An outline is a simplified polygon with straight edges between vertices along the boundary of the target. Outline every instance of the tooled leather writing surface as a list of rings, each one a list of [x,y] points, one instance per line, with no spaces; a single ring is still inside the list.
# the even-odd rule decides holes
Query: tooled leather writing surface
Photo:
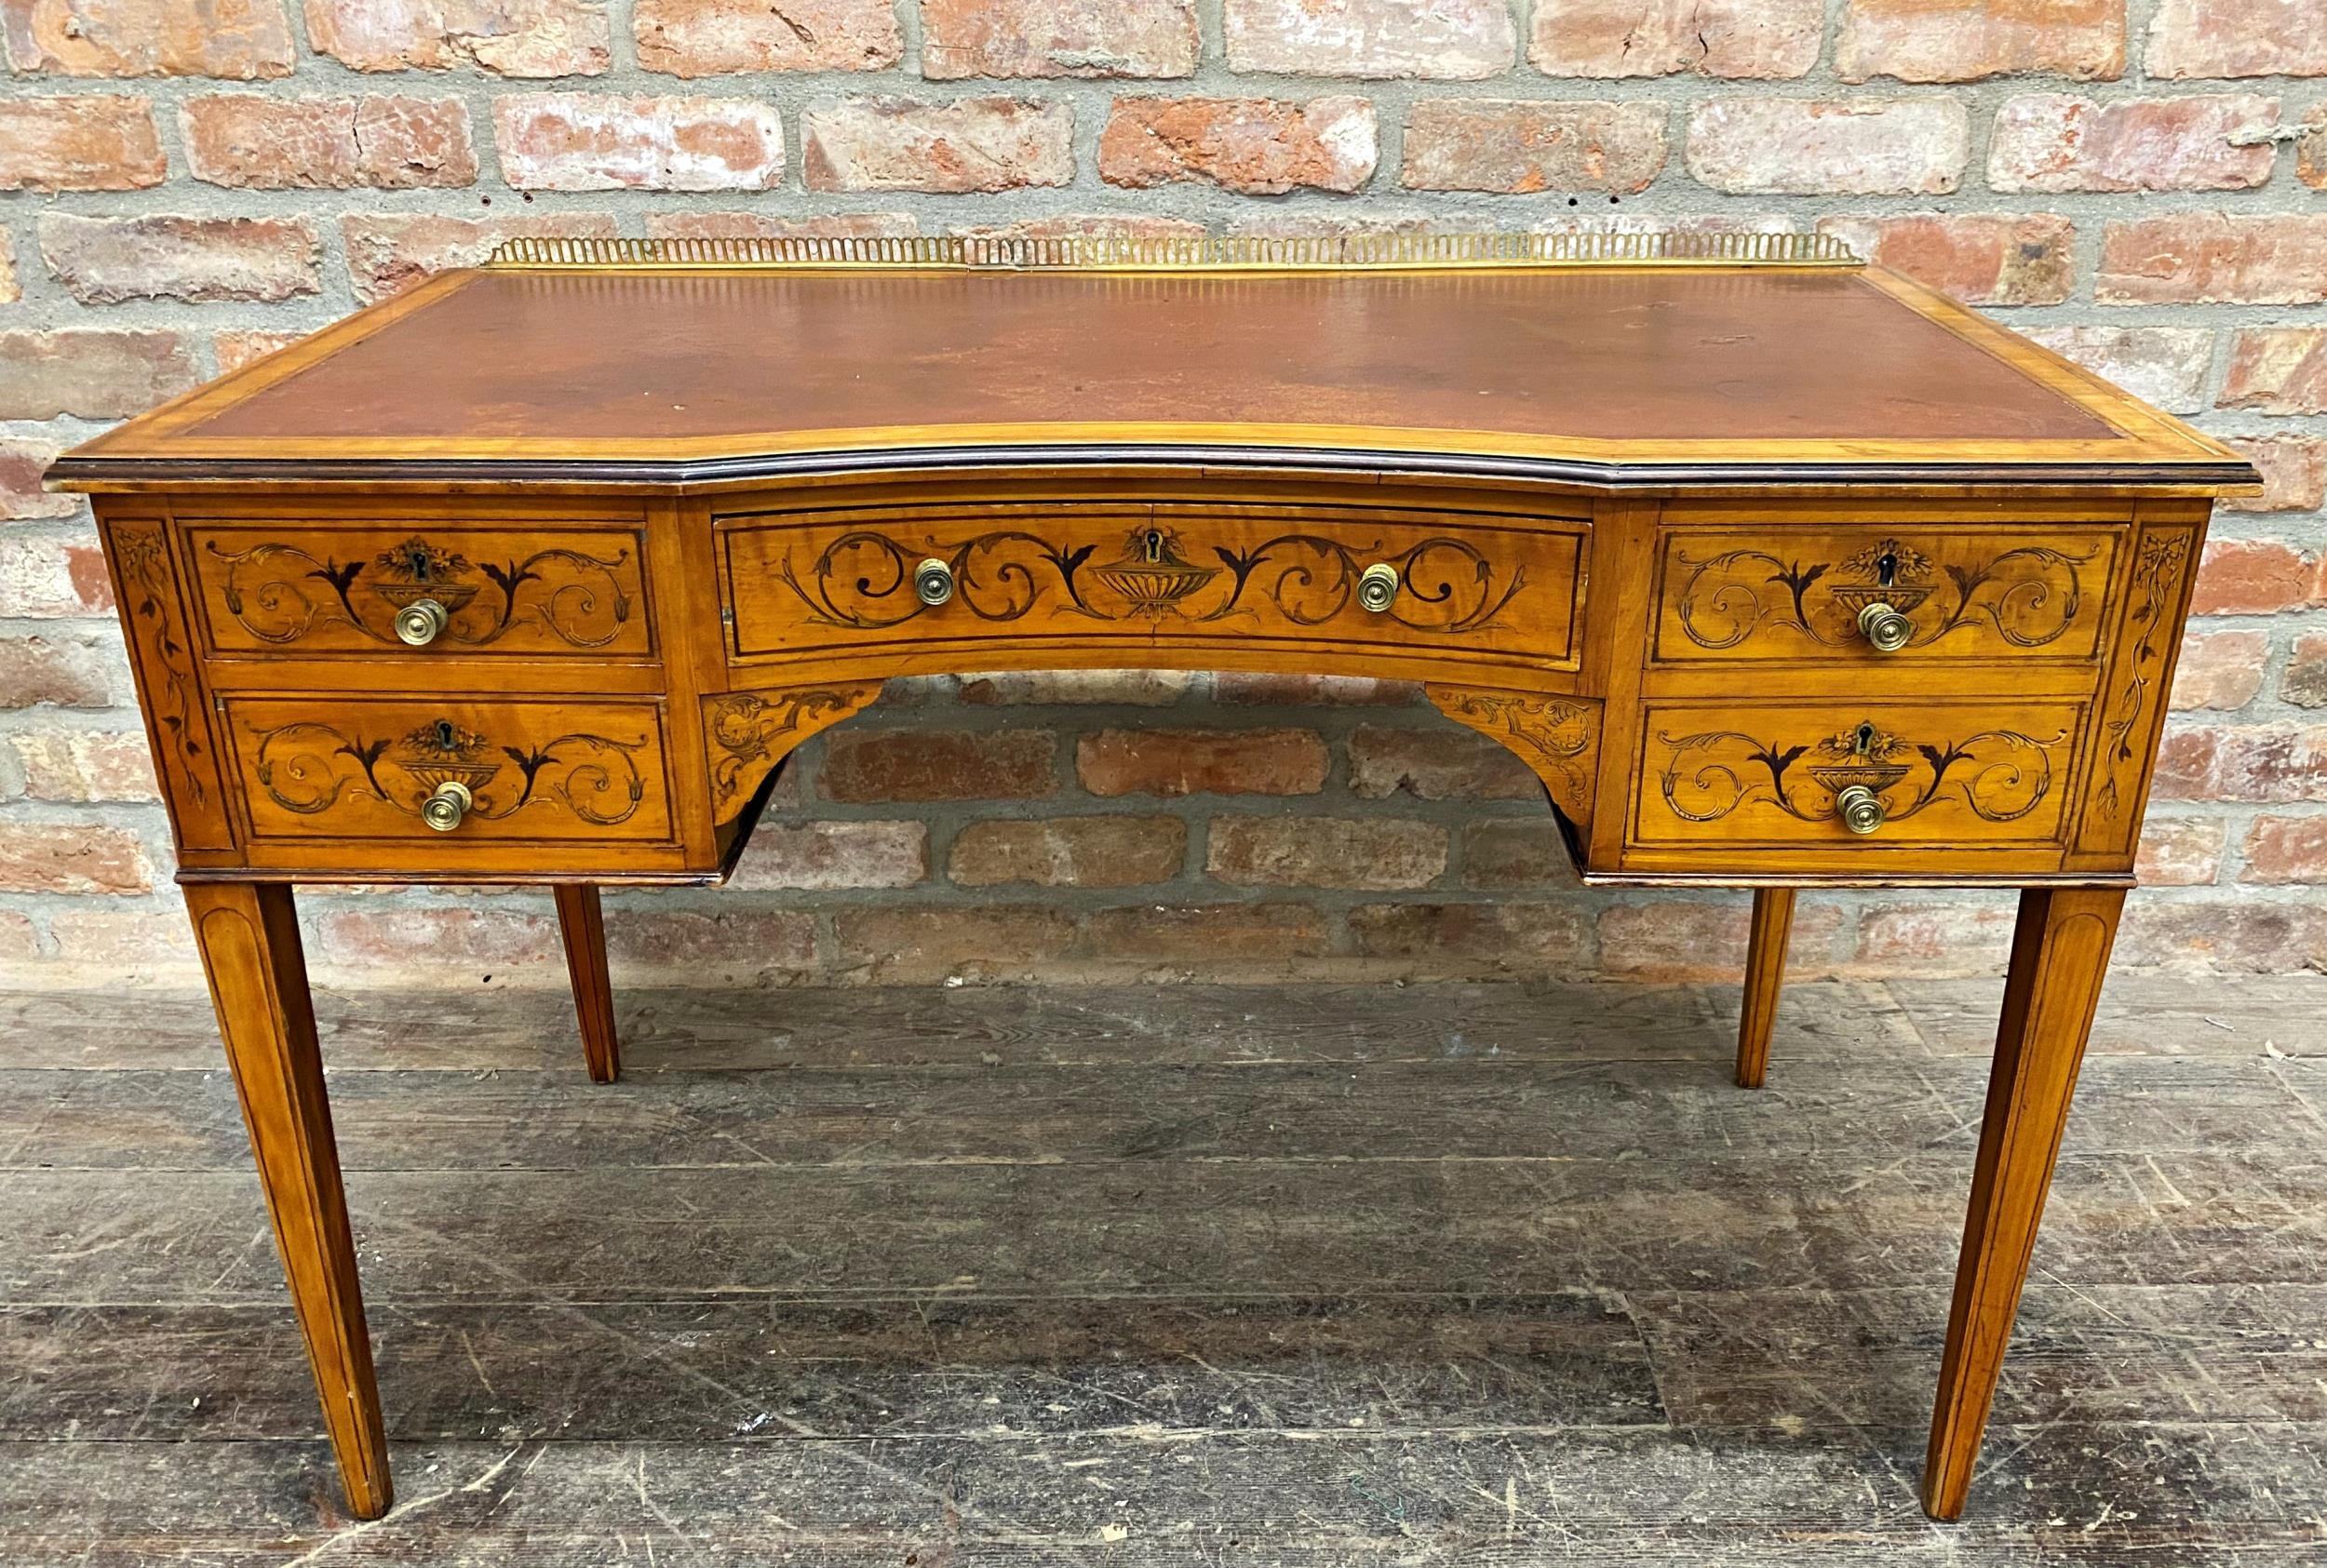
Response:
[[[1277,422],[1633,439],[2110,440],[2116,432],[2075,403],[1847,272],[1612,271],[1151,275],[943,273],[478,274],[452,293],[186,429],[186,436],[594,440],[958,424]]]

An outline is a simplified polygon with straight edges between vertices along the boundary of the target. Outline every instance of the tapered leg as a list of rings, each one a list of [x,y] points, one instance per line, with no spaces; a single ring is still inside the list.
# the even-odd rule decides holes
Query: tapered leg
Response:
[[[554,892],[589,1075],[594,1082],[613,1083],[619,1076],[619,1054],[606,958],[601,907],[597,886],[590,884],[558,884]]]
[[[1923,1485],[1924,1509],[1934,1519],[1954,1520],[1962,1512],[2024,1279],[2123,902],[2122,890],[2031,890],[2023,892],[1949,1322]]]
[[[1765,888],[1755,892],[1736,1064],[1736,1082],[1742,1088],[1760,1088],[1764,1084],[1770,1039],[1781,989],[1796,897],[1795,889]]]
[[[289,884],[201,884],[186,887],[185,894],[294,1307],[298,1315],[349,1508],[361,1519],[378,1518],[391,1504],[391,1487],[381,1412],[292,896]]]

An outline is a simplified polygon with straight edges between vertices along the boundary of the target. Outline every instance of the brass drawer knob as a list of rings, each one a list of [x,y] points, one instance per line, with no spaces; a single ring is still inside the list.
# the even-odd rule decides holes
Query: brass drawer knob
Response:
[[[449,621],[449,612],[438,600],[424,597],[414,601],[397,611],[394,621],[395,633],[401,641],[410,646],[420,647],[428,645],[443,633]]]
[[[1912,639],[1915,628],[1909,618],[1889,603],[1877,601],[1864,606],[1858,613],[1858,624],[1866,640],[1879,652],[1894,652],[1905,647]]]
[[[1874,790],[1863,784],[1852,784],[1842,789],[1836,797],[1836,812],[1842,824],[1851,833],[1863,836],[1872,834],[1881,827],[1887,819],[1887,809]]]
[[[1379,613],[1388,610],[1400,588],[1400,576],[1396,568],[1387,563],[1377,563],[1365,569],[1360,577],[1357,589],[1357,599],[1362,608],[1368,611]]]
[[[421,815],[427,826],[440,832],[451,832],[459,826],[473,803],[473,794],[467,785],[456,780],[449,780],[438,784],[421,805]]]
[[[922,604],[932,607],[942,606],[953,596],[955,583],[954,575],[949,566],[942,559],[932,557],[921,561],[915,570],[914,579],[915,592]]]

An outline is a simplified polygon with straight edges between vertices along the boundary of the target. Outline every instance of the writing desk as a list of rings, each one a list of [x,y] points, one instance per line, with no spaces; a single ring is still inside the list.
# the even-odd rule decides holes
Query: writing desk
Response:
[[[1134,243],[1005,241],[517,242],[487,268],[444,275],[80,447],[51,474],[94,494],[195,931],[349,1504],[374,1518],[391,1499],[383,1428],[291,894],[295,881],[545,883],[555,888],[593,1078],[617,1074],[597,885],[719,881],[733,864],[787,754],[907,673],[1074,666],[1217,668],[1417,678],[1441,710],[1506,744],[1539,775],[1587,883],[1756,888],[1738,1079],[1761,1082],[1795,889],[1809,885],[2017,888],[2021,904],[1924,1477],[1927,1511],[1960,1514],[2131,871],[2193,572],[2215,491],[2257,477],[2234,453],[1942,298],[1808,236],[1532,236]]]

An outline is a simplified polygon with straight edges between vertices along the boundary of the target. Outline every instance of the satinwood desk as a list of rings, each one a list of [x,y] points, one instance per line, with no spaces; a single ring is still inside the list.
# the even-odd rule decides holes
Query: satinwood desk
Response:
[[[1507,744],[1539,774],[1587,882],[1756,888],[1738,1079],[1760,1083],[1795,888],[1956,885],[2018,889],[2020,911],[1924,1476],[1930,1514],[1960,1513],[2126,889],[2211,496],[2256,476],[2233,452],[1943,298],[1805,236],[1530,236],[1148,244],[953,240],[518,243],[487,268],[444,275],[84,445],[52,471],[95,501],[175,838],[184,890],[349,1503],[371,1518],[391,1499],[383,1427],[290,890],[296,881],[546,883],[556,889],[593,1078],[617,1072],[596,885],[718,881],[732,864],[786,755],[903,673],[1141,664],[1418,678],[1446,715]]]

